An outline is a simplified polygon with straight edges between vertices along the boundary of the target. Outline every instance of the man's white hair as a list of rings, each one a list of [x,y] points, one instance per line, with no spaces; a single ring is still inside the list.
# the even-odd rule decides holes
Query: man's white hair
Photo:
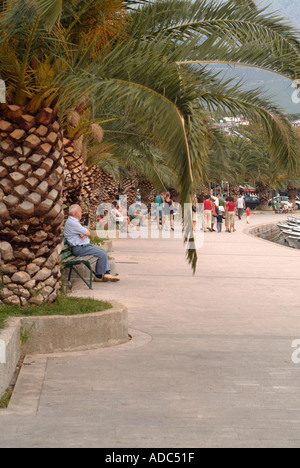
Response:
[[[79,205],[75,204],[76,205],[72,205],[69,209],[69,212],[70,216],[71,216],[77,213],[81,208]]]

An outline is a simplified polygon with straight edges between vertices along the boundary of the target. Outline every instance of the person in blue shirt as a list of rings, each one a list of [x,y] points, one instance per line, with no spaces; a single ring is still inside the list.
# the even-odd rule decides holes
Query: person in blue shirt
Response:
[[[156,196],[156,214],[158,226],[158,230],[163,229],[164,223],[164,219],[163,212],[165,204],[164,194],[162,191],[160,194]]]
[[[70,247],[74,256],[79,257],[92,255],[99,258],[98,259],[96,266],[94,282],[108,282],[106,281],[116,282],[121,279],[110,274],[110,265],[108,259],[107,252],[103,249],[91,245],[89,235],[90,237],[90,231],[81,225],[80,221],[82,217],[82,208],[78,205],[72,205],[69,210],[69,217],[65,223],[64,236]]]

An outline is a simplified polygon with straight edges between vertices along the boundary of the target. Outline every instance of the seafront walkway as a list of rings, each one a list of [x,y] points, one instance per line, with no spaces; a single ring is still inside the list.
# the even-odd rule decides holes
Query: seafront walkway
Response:
[[[133,339],[128,344],[113,348],[57,355],[29,357],[21,373],[18,391],[23,397],[18,406],[0,413],[0,447],[154,447],[158,448],[211,447],[300,447],[300,364],[292,363],[293,341],[300,338],[300,252],[249,236],[244,219],[237,223],[237,233],[206,233],[203,247],[199,252],[198,272],[193,277],[185,259],[181,240],[119,240],[114,242],[114,254],[122,281],[117,284],[96,284],[92,293],[81,283],[77,284],[75,295],[116,300],[128,305],[130,330]],[[250,225],[269,223],[284,219],[284,215],[254,215]]]

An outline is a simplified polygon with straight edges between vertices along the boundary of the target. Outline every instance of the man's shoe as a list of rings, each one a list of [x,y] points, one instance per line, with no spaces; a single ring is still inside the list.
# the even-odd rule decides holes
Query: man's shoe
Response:
[[[107,274],[103,275],[103,282],[119,282],[120,280],[120,278],[112,275],[110,274]]]
[[[94,282],[108,282],[108,280],[103,278],[105,277],[104,276],[100,277],[95,276],[94,278]]]

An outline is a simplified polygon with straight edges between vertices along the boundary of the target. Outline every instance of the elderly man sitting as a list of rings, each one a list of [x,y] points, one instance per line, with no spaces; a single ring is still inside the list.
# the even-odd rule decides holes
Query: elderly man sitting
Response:
[[[79,257],[92,255],[99,258],[96,265],[95,277],[94,281],[99,282],[109,282],[107,281],[116,282],[120,279],[110,274],[110,267],[106,251],[97,247],[91,245],[89,238],[90,234],[89,230],[83,227],[80,223],[82,216],[82,211],[80,205],[72,205],[69,210],[69,217],[65,224],[64,233],[65,238],[70,246],[72,250],[73,255]]]

